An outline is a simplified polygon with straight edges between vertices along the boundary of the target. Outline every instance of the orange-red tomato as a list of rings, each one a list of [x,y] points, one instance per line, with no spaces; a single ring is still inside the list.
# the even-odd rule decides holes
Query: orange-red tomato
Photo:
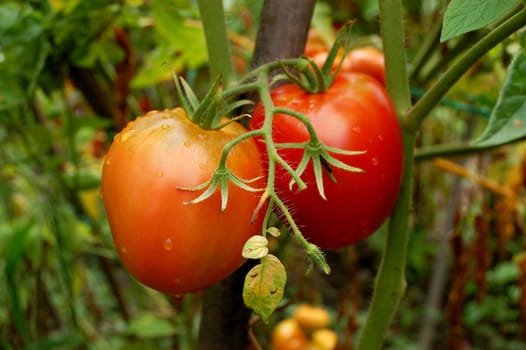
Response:
[[[309,330],[320,329],[328,327],[330,320],[330,315],[328,311],[324,308],[311,305],[307,304],[302,304],[297,307],[293,314],[294,318],[303,329]]]
[[[312,343],[316,345],[318,349],[323,350],[332,350],[336,349],[338,342],[338,338],[337,334],[333,330],[327,329],[318,329],[313,332],[311,336],[312,340]]]
[[[243,261],[242,248],[247,239],[261,230],[260,222],[249,223],[259,199],[260,194],[247,191],[229,183],[228,204],[224,212],[220,212],[220,195],[219,190],[203,202],[189,205],[183,203],[196,198],[202,191],[189,191],[179,188],[197,186],[210,179],[217,166],[224,145],[247,130],[235,122],[219,130],[205,130],[190,121],[181,108],[171,110],[153,111],[129,123],[115,138],[105,159],[102,176],[102,196],[116,248],[126,268],[137,280],[150,287],[169,294],[178,295],[203,289],[233,272]],[[227,166],[237,176],[244,179],[253,179],[264,175],[259,152],[253,140],[249,139],[234,147],[227,158]],[[254,187],[265,187],[259,182],[255,182]]]
[[[310,341],[307,336],[301,328],[295,319],[290,318],[281,321],[277,324],[273,330],[271,339],[272,345],[272,350],[305,350]]]

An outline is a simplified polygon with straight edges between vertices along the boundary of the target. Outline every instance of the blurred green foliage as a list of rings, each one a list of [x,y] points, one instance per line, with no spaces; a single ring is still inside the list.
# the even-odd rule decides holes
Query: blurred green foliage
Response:
[[[207,53],[195,0],[49,0],[7,1],[0,3],[0,284],[0,349],[194,349],[199,325],[201,294],[189,295],[182,300],[173,300],[138,284],[127,275],[115,253],[99,194],[100,170],[103,154],[116,131],[112,103],[116,93],[117,65],[132,55],[136,66],[127,99],[131,118],[153,108],[167,108],[176,104],[167,61],[194,86],[208,86],[210,82],[206,67]],[[445,291],[438,310],[424,309],[439,245],[445,240],[449,244],[449,230],[459,230],[466,246],[471,246],[478,232],[473,222],[486,209],[494,211],[499,195],[449,173],[427,161],[418,165],[415,197],[414,226],[408,259],[408,289],[387,344],[390,349],[418,349],[422,314],[431,313],[436,321],[433,349],[444,349],[450,330],[444,309],[448,301],[448,288],[455,276],[449,273],[443,284]],[[463,294],[461,321],[464,340],[474,349],[520,349],[525,347],[519,304],[523,287],[519,283],[521,272],[514,259],[523,249],[524,202],[517,198],[516,206],[498,215],[512,215],[512,233],[507,235],[500,231],[498,217],[493,217],[486,251],[492,258],[485,268],[485,298],[476,299],[480,285],[472,279],[478,256],[470,256],[470,269]],[[305,276],[306,263],[301,251],[287,234],[272,246],[289,271],[286,300],[292,303],[302,301],[325,304],[333,316],[333,328],[339,332],[341,343],[351,342],[364,316],[383,241],[382,230],[370,239],[344,251],[327,253],[334,273],[327,279],[315,272]],[[419,147],[464,139],[483,130],[518,42],[513,37],[493,52],[454,88],[425,124],[419,140]],[[357,42],[378,45],[377,1],[319,1],[312,24],[329,38],[334,24],[356,18],[353,30]],[[463,166],[514,190],[519,196],[525,191],[519,180],[526,177],[524,149],[521,145],[470,158]],[[238,71],[245,71],[256,33],[261,0],[230,0],[224,2]],[[425,37],[429,23],[443,8],[443,1],[405,0],[410,60]],[[413,85],[416,97],[430,86],[426,76],[458,42],[454,40],[435,50]],[[273,315],[268,326],[259,322],[252,327],[260,343],[266,346],[273,323],[291,313],[288,307]],[[109,109],[93,103],[92,94],[103,91],[108,99]],[[130,47],[118,43],[115,28],[124,28]],[[450,253],[443,262],[450,273],[458,257]],[[451,226],[445,225],[450,216],[461,217]],[[458,192],[450,192],[457,180],[461,182]],[[450,197],[458,198],[452,209]]]

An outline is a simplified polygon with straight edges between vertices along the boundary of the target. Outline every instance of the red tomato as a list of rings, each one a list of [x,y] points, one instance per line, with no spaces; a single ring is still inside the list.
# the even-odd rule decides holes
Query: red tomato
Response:
[[[340,72],[355,72],[364,73],[371,76],[377,80],[383,85],[385,86],[385,62],[383,52],[373,47],[362,47],[353,49],[346,56],[340,68]],[[310,57],[321,67],[327,58],[328,50],[323,51],[319,51],[308,57]],[[334,69],[339,62],[340,57],[338,57],[333,65]]]
[[[272,90],[271,94],[274,105],[303,113],[309,118],[321,141],[330,146],[356,151],[365,151],[365,154],[349,156],[333,155],[351,166],[363,169],[363,173],[349,172],[332,167],[335,183],[324,173],[325,192],[327,200],[322,199],[317,190],[312,166],[308,167],[302,177],[308,186],[304,191],[289,190],[290,175],[281,167],[277,167],[276,184],[277,193],[289,207],[295,220],[306,238],[323,248],[336,248],[352,244],[372,234],[386,219],[395,203],[401,182],[403,155],[401,134],[395,110],[385,89],[374,79],[364,74],[354,73],[339,73],[326,93],[310,94],[293,84],[282,85]],[[309,138],[306,128],[300,121],[288,115],[276,114],[273,121],[273,138],[276,143],[306,142]],[[279,149],[280,154],[294,169],[299,163],[304,151],[296,149]],[[261,127],[264,117],[263,105],[257,104],[250,124],[253,129]]]
[[[116,248],[125,266],[132,275],[145,285],[163,292],[177,295],[202,289],[225,277],[238,268],[243,261],[242,248],[247,239],[261,230],[261,222],[250,224],[250,219],[258,202],[260,194],[247,191],[230,183],[228,206],[224,212],[220,212],[220,195],[219,190],[206,200],[197,204],[187,205],[182,203],[196,198],[201,192],[183,190],[179,188],[196,186],[210,179],[218,164],[221,152],[225,144],[246,131],[240,124],[232,123],[219,130],[205,130],[190,121],[181,108],[171,110],[153,111],[128,124],[124,130],[116,136],[106,157],[102,175],[102,189],[103,200]],[[260,154],[254,141],[250,139],[235,146],[227,158],[228,168],[241,179],[254,179],[264,173],[260,159]],[[254,183],[254,187],[265,187],[260,183]]]
[[[308,34],[304,52],[307,57],[312,57],[320,52],[327,52],[328,48],[327,43],[323,39],[316,29],[312,28],[308,32]]]
[[[381,84],[385,86],[385,61],[383,52],[373,47],[363,47],[361,48],[356,48],[350,51],[344,60],[344,64],[348,64],[349,68],[348,69],[349,72],[359,72],[367,74],[378,80]]]

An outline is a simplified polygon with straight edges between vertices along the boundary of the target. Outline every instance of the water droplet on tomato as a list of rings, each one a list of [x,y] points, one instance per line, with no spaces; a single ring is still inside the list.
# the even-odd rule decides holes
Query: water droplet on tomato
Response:
[[[204,170],[205,170],[206,166],[206,164],[205,163],[201,163],[197,166],[199,166],[199,169]]]
[[[208,135],[204,134],[198,134],[197,136],[200,140],[204,140],[208,139]]]
[[[377,134],[377,138],[379,141],[383,141],[384,140],[384,136],[382,134],[379,134],[378,136]]]
[[[131,129],[123,133],[121,137],[121,142],[125,142],[136,133],[136,130]]]
[[[371,160],[373,166],[377,166],[379,164],[379,160],[375,157],[374,156]]]
[[[357,134],[361,133],[361,128],[359,126],[355,126],[351,128],[352,131]]]
[[[167,124],[162,124],[161,127],[161,129],[165,130],[170,129],[171,126]]]
[[[184,140],[184,146],[186,147],[190,147],[192,143],[191,142],[190,140],[186,140],[185,142]]]
[[[184,298],[185,294],[183,293],[175,293],[171,295],[172,299],[176,302],[181,302]]]
[[[121,245],[120,250],[122,254],[127,254],[127,252],[128,252],[126,247],[122,246]]]
[[[159,177],[163,177],[164,176],[164,172],[160,170],[158,171],[157,171],[156,175]]]
[[[173,249],[173,242],[170,238],[166,238],[163,242],[163,246],[164,250],[169,251]]]
[[[181,280],[179,278],[175,278],[174,280],[173,278],[173,283],[177,285],[177,284],[181,284]]]
[[[111,157],[106,157],[105,161],[105,165],[109,165],[111,162]]]

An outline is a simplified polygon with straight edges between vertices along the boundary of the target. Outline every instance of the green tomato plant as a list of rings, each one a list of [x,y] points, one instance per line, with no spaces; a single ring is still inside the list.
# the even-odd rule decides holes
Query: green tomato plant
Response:
[[[397,112],[403,135],[404,165],[401,190],[389,222],[383,256],[376,278],[372,299],[366,322],[357,345],[358,349],[380,349],[382,343],[406,289],[405,268],[410,228],[409,223],[412,192],[412,177],[414,161],[430,157],[478,152],[522,139],[526,136],[526,129],[522,128],[524,120],[523,103],[518,103],[514,96],[524,96],[525,92],[522,76],[525,59],[523,37],[518,33],[522,47],[511,63],[506,80],[485,132],[480,137],[463,144],[443,145],[420,149],[415,149],[415,138],[430,111],[441,102],[442,98],[472,65],[490,50],[526,25],[526,9],[524,1],[509,1],[503,2],[481,1],[450,1],[443,19],[441,30],[436,30],[428,42],[424,43],[412,66],[417,70],[439,41],[445,42],[468,32],[493,24],[490,30],[477,42],[463,50],[442,74],[416,102],[411,101],[410,78],[416,71],[410,71],[404,41],[403,5],[401,0],[379,0],[381,33],[386,62],[386,85]],[[245,137],[261,135],[265,139],[270,157],[269,173],[273,172],[276,163],[283,165],[301,189],[303,184],[300,176],[280,159],[269,137],[270,131],[267,124],[262,129],[250,132]],[[262,258],[262,264],[268,259],[268,266],[279,266],[279,262],[269,258],[265,233],[262,238],[252,238],[245,246],[245,255],[251,258]],[[258,74],[257,84],[263,85],[249,87],[258,90],[262,101],[269,111],[264,123],[271,123],[274,110],[268,94],[268,66],[251,74]],[[304,240],[306,250],[325,272],[330,272],[319,250]],[[273,189],[273,177],[269,176],[264,197],[288,212]],[[301,233],[294,223],[294,218],[285,214],[293,231],[301,238]],[[257,309],[266,319],[273,308],[267,304],[267,309]],[[280,62],[282,67],[291,64],[302,72],[300,62]],[[293,114],[309,128],[309,121],[302,116]],[[216,42],[216,32],[207,37],[207,42]],[[284,280],[280,281],[270,287],[284,288]],[[474,17],[470,14],[476,10],[482,15]],[[316,139],[316,132],[310,133],[311,141]],[[279,271],[282,267],[270,269],[274,272]],[[206,7],[201,6],[202,13],[206,13]],[[213,70],[220,70],[218,62]],[[347,170],[354,171],[358,170],[340,166]],[[304,72],[312,72],[312,66]],[[263,266],[258,265],[259,273]]]

